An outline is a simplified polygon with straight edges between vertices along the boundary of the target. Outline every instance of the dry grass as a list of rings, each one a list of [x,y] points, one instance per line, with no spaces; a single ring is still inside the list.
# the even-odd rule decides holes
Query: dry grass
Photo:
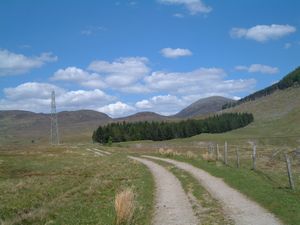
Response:
[[[215,161],[216,160],[215,156],[211,153],[205,152],[206,153],[202,154],[202,158],[207,161]]]
[[[117,225],[124,224],[130,224],[135,208],[134,192],[129,188],[126,189],[118,193],[115,198],[115,203],[116,219],[116,223]]]
[[[187,151],[185,155],[186,157],[190,159],[195,158],[197,158],[197,156],[194,152],[190,151]]]
[[[174,149],[169,149],[159,148],[158,151],[158,153],[165,156],[169,156],[169,157],[181,155],[179,152],[172,150]]]

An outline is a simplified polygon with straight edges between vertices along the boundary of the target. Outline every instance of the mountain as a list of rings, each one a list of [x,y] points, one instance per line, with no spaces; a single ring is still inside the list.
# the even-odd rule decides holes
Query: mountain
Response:
[[[193,103],[179,112],[180,113],[175,114],[174,117],[181,118],[188,118],[196,116],[209,114],[217,112],[221,110],[222,110],[222,106],[229,103],[233,103],[236,101],[235,100],[219,96],[211,96],[213,97],[204,98],[197,101]]]
[[[124,121],[131,122],[148,121],[163,121],[170,120],[171,118],[167,116],[165,116],[152,112],[138,112],[138,113],[125,117],[115,119],[115,121],[121,122]]]
[[[14,142],[16,143],[23,142],[27,143],[32,141],[37,142],[45,142],[49,141],[50,131],[50,114],[27,112],[29,111],[13,110],[6,111],[0,111],[0,144],[8,142],[9,143]],[[57,114],[59,125],[59,133],[62,138],[62,142],[67,141],[84,141],[91,136],[91,132],[99,126],[99,125],[106,124],[112,121],[112,118],[103,113],[90,110],[81,110],[77,111],[64,111]]]

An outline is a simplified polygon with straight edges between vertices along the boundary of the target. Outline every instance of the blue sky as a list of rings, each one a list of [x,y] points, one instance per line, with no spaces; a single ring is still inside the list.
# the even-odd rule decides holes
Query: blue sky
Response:
[[[122,116],[141,111],[153,111],[167,115],[175,113],[184,107],[201,98],[216,95],[220,95],[232,98],[239,98],[269,85],[281,79],[286,74],[300,65],[300,17],[299,13],[300,1],[294,0],[250,0],[239,1],[235,0],[218,1],[214,0],[147,0],[139,1],[121,0],[117,1],[107,0],[72,1],[62,0],[49,1],[19,0],[2,0],[0,6],[0,110],[17,109],[39,112],[49,112],[51,91],[56,90],[58,110],[94,109],[108,114],[114,117]]]

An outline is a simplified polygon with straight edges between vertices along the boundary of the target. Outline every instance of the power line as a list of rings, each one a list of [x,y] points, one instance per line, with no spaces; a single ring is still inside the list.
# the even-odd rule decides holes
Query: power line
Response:
[[[53,90],[51,94],[51,122],[50,139],[50,143],[53,145],[58,145],[59,143],[58,123],[56,109],[55,95],[55,91]]]

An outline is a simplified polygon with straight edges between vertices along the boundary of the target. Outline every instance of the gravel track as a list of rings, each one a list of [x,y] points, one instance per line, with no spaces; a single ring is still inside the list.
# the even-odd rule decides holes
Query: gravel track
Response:
[[[155,209],[153,221],[153,225],[196,225],[200,223],[194,214],[192,207],[178,179],[170,172],[163,167],[149,160],[139,158],[135,157],[130,157],[130,158],[140,162],[147,166],[153,175],[155,182],[156,186]]]
[[[270,213],[255,202],[249,199],[245,196],[236,190],[227,185],[222,179],[213,176],[206,172],[187,163],[181,162],[175,160],[157,157],[149,156],[142,156],[152,159],[159,160],[170,163],[181,169],[182,169],[192,174],[200,183],[213,197],[221,202],[224,208],[225,212],[230,217],[234,220],[237,225],[278,225],[282,224],[274,215]]]

